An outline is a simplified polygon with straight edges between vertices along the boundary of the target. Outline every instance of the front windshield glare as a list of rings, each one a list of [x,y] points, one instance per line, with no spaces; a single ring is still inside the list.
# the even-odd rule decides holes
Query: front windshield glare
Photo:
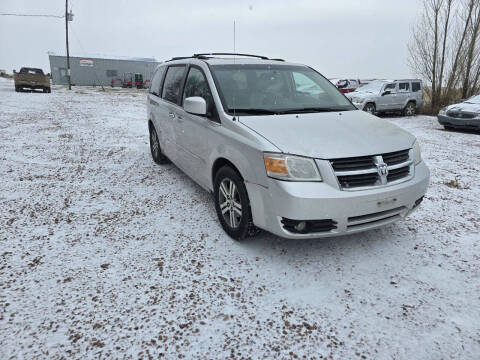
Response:
[[[235,113],[241,115],[266,115],[286,113],[355,110],[354,106],[339,92],[337,88],[321,75],[309,68],[304,66],[248,64],[239,64],[237,65],[212,65],[213,71],[224,107],[231,114]]]

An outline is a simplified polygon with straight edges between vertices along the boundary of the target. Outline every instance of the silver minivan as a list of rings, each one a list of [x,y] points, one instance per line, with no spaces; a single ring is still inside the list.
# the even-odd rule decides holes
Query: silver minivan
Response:
[[[148,97],[148,123],[151,153],[154,161],[159,164],[172,162],[206,190],[212,192],[219,220],[224,230],[234,239],[242,239],[262,229],[286,238],[314,238],[353,233],[376,228],[404,218],[418,207],[427,189],[430,171],[422,160],[418,142],[414,136],[389,122],[357,109],[332,83],[310,67],[255,55],[214,53],[173,59],[158,66],[153,78]]]

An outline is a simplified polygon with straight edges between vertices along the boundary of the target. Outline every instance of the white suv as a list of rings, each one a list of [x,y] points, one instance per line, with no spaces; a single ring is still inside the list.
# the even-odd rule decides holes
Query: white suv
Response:
[[[429,180],[429,170],[421,158],[419,145],[414,136],[389,122],[357,109],[334,85],[310,67],[259,56],[236,54],[199,54],[186,58],[177,58],[159,65],[154,75],[148,98],[148,124],[151,152],[154,162],[161,164],[170,160],[201,186],[212,193],[218,218],[225,231],[234,239],[241,239],[260,228],[286,238],[313,238],[351,233],[375,228],[404,218],[418,207],[426,191]]]
[[[395,112],[400,111],[407,116],[411,116],[415,115],[417,109],[423,106],[423,89],[421,80],[415,79],[406,79],[393,81],[383,80],[376,80],[346,95],[353,103],[357,108],[372,113]]]

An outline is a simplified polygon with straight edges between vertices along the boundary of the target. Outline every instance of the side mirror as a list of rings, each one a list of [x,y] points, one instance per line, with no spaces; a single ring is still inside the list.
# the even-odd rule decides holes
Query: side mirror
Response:
[[[205,116],[207,112],[207,107],[205,99],[201,97],[189,97],[184,100],[184,110],[189,113],[202,116]]]
[[[382,95],[383,96],[391,94],[391,91],[387,90],[383,92]]]
[[[47,73],[46,76],[49,77],[52,75],[49,73]]]

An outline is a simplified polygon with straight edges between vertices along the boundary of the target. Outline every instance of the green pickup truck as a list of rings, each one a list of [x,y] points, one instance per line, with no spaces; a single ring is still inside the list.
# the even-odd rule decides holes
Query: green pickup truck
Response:
[[[41,89],[45,93],[50,93],[51,91],[50,79],[49,74],[45,75],[42,69],[34,68],[22,67],[18,73],[14,69],[14,74],[15,92],[23,91],[25,89]]]

